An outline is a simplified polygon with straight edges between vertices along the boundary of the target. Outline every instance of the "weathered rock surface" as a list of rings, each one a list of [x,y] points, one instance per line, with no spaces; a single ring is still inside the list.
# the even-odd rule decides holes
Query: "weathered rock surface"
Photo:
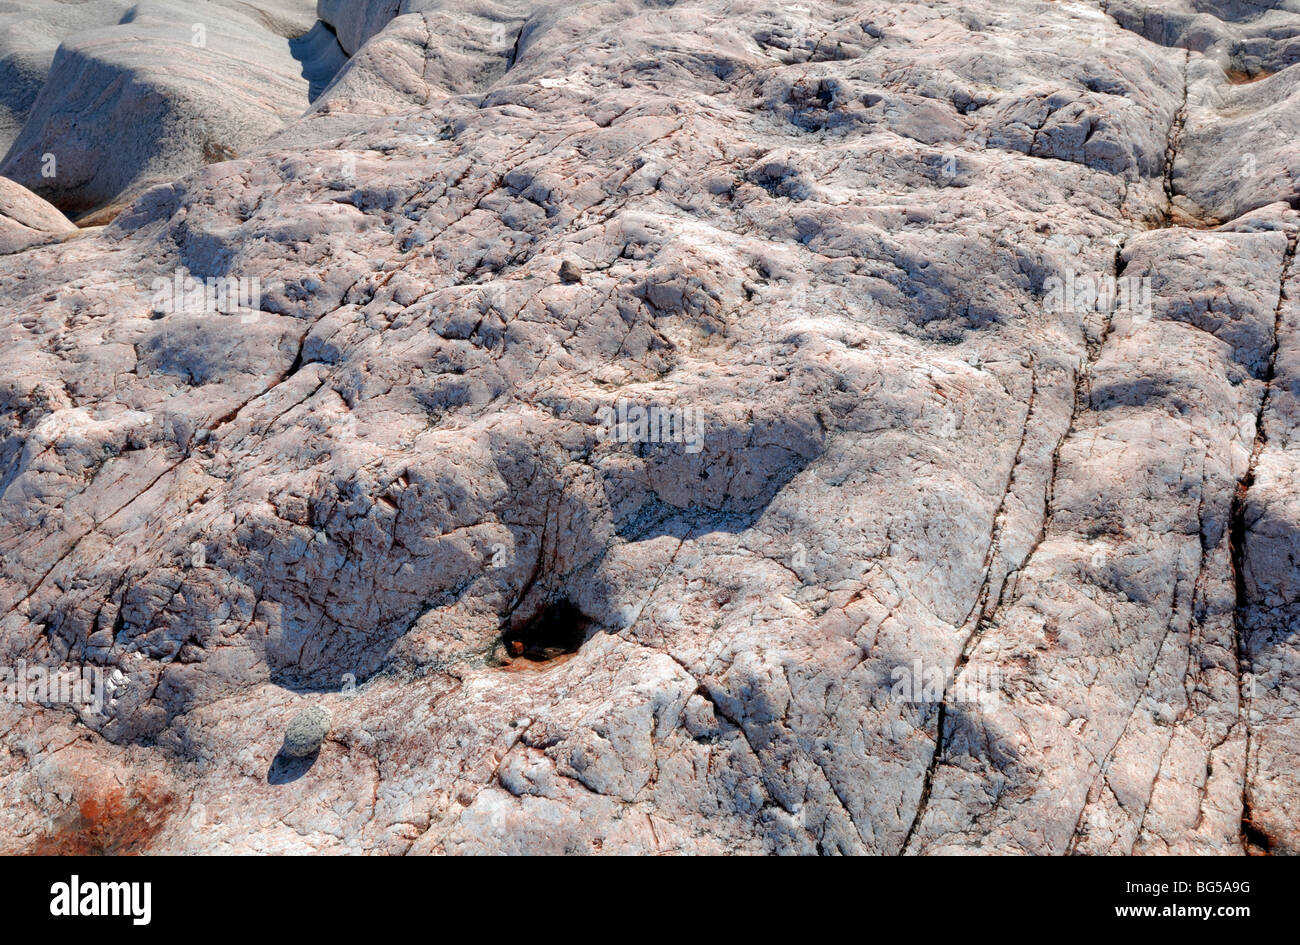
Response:
[[[20,130],[47,76],[57,48],[63,39],[83,31],[118,23],[131,7],[131,0],[5,0],[0,5],[0,80],[0,151],[7,151]]]
[[[101,234],[0,258],[0,665],[101,666],[118,680],[101,708],[0,702],[0,832],[14,849],[51,849],[78,835],[67,813],[87,791],[148,815],[122,844],[158,851],[500,852],[1233,853],[1298,850],[1300,546],[1300,280],[1294,126],[1300,99],[1291,53],[1300,18],[1285,2],[1251,16],[1201,10],[1277,73],[1244,86],[1224,69],[1236,46],[1189,41],[1188,26],[1135,29],[1165,7],[1040,2],[812,2],[788,11],[759,2],[618,3],[400,8],[385,26],[320,5],[353,57],[307,115],[260,148],[150,191]],[[276,756],[304,693],[332,715],[331,735],[311,761],[286,768]],[[185,280],[244,280],[260,289],[243,306],[187,295]],[[612,424],[645,406],[672,420],[665,438]]]
[[[409,0],[317,0],[317,17],[335,32],[341,46],[347,55],[354,55],[368,39],[381,31],[400,13],[409,12]]]
[[[1198,52],[1221,67],[1233,82],[1246,82],[1265,77],[1300,62],[1300,37],[1296,34],[1294,18],[1300,11],[1300,4],[1293,0],[1277,0],[1261,3],[1256,0],[1169,0],[1157,3],[1146,0],[1110,0],[1105,5],[1106,12],[1120,25],[1162,45]]]
[[[52,241],[62,235],[73,231],[77,228],[56,208],[44,200],[7,178],[0,177],[0,255],[18,251],[39,243]]]
[[[0,142],[7,150],[0,171],[75,216],[129,200],[150,186],[246,151],[306,110],[312,83],[321,88],[343,55],[328,33],[317,42],[291,44],[290,38],[309,32],[310,0],[262,0],[254,4],[225,0],[199,9],[177,0],[95,0],[70,4],[60,0],[18,0],[0,7],[0,74],[7,77],[0,110]]]

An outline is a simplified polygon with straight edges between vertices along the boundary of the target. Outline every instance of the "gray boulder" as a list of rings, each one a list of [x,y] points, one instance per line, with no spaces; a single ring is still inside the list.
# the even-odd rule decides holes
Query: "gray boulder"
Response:
[[[321,706],[312,706],[297,713],[291,720],[286,729],[281,751],[283,755],[292,758],[308,757],[318,751],[330,731],[332,724],[332,716],[328,709]]]
[[[57,48],[65,38],[84,31],[117,23],[133,5],[131,0],[4,0],[0,4],[0,153],[6,152],[19,132],[46,79]]]

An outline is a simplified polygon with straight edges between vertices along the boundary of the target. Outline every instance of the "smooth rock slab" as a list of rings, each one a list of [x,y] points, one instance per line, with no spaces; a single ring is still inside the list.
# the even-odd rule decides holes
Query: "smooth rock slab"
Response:
[[[11,253],[42,242],[47,242],[63,234],[75,231],[76,227],[55,207],[8,178],[0,177],[0,254]]]

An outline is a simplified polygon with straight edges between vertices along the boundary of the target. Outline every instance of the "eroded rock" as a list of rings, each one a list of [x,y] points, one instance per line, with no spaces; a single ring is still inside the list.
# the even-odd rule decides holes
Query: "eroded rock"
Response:
[[[4,177],[0,177],[0,255],[15,252],[40,243],[51,241],[75,230],[75,226],[56,208],[26,189]]]
[[[310,100],[306,71],[317,83],[343,59],[329,40],[290,47],[290,37],[308,31],[310,0],[261,0],[257,5],[232,1],[204,5],[202,11],[173,0],[96,0],[75,4],[19,1],[0,12],[0,65],[21,80],[7,86],[2,109],[13,132],[1,141],[8,149],[0,171],[75,216],[127,201],[154,184],[167,181],[202,166],[238,156],[302,113]]]
[[[148,192],[102,233],[0,259],[5,361],[0,367],[0,658],[113,668],[123,679],[103,708],[0,703],[4,834],[27,837],[72,793],[70,773],[42,764],[52,732],[105,766],[164,773],[193,796],[149,841],[153,851],[511,852],[1224,853],[1295,851],[1295,549],[1296,189],[1275,131],[1295,109],[1293,65],[1243,91],[1202,48],[1156,43],[1087,3],[821,3],[792,7],[702,1],[493,7],[463,18],[433,5],[356,29],[352,59],[307,115],[261,147]],[[284,723],[307,690],[331,710],[330,763],[269,777]],[[1228,139],[1268,171],[1242,184],[1214,172]],[[248,296],[241,305],[176,304],[186,279]],[[1297,15],[1277,5],[1260,61],[1283,57]],[[521,23],[503,50],[489,24]]]

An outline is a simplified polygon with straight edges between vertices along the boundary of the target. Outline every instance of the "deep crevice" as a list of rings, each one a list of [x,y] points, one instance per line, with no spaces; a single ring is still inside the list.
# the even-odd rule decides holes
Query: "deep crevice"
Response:
[[[566,598],[560,598],[545,605],[537,615],[504,633],[502,639],[510,658],[521,658],[536,662],[545,662],[577,651],[588,638],[593,622]]]
[[[1248,855],[1257,856],[1263,856],[1270,855],[1272,848],[1272,839],[1261,829],[1253,823],[1251,807],[1248,803],[1244,805],[1241,823],[1241,836],[1243,848]]]
[[[1182,73],[1183,79],[1181,102],[1173,118],[1168,135],[1163,176],[1163,188],[1166,196],[1165,227],[1174,225],[1176,208],[1174,201],[1176,194],[1173,180],[1176,159],[1186,121],[1189,92],[1188,74],[1190,67],[1190,51],[1185,51]]]
[[[1249,791],[1251,752],[1251,729],[1247,707],[1247,680],[1248,664],[1245,642],[1247,632],[1246,617],[1251,604],[1245,569],[1247,531],[1246,512],[1248,495],[1254,484],[1258,461],[1268,440],[1265,424],[1267,410],[1276,374],[1276,365],[1280,344],[1284,303],[1287,299],[1286,285],[1295,256],[1300,235],[1291,235],[1288,240],[1279,278],[1279,295],[1274,315],[1272,342],[1263,378],[1264,386],[1256,412],[1254,441],[1246,470],[1237,483],[1230,508],[1228,536],[1231,573],[1235,594],[1233,638],[1238,682],[1238,718],[1243,722],[1245,743],[1242,782],[1242,800],[1241,845],[1247,852],[1268,850],[1267,837],[1252,824]]]

